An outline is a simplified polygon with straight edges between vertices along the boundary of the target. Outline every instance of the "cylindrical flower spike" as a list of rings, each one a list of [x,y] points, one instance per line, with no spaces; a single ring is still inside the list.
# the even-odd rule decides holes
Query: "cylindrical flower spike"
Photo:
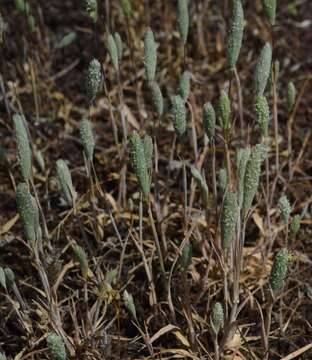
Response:
[[[238,213],[237,194],[234,192],[228,191],[225,196],[221,217],[221,231],[222,247],[224,251],[230,248],[235,231],[238,218]]]
[[[227,94],[223,89],[222,91],[219,100],[219,114],[220,124],[222,128],[224,131],[228,131],[230,127],[230,117],[231,109],[230,102],[229,98]]]
[[[172,98],[172,103],[171,116],[172,114],[174,128],[178,136],[179,137],[180,137],[185,133],[186,129],[186,110],[185,103],[181,96],[177,95]]]
[[[116,72],[120,71],[119,70],[118,51],[118,49],[114,38],[112,34],[109,34],[107,39],[107,43],[106,46],[111,59],[113,65]]]
[[[118,57],[119,63],[122,59],[123,51],[123,45],[122,40],[119,33],[117,32],[114,33],[114,38],[116,45],[118,53]]]
[[[265,91],[270,74],[271,70],[272,58],[272,48],[270,44],[266,43],[262,49],[257,63],[256,65],[254,77],[254,91],[257,97],[263,95],[264,91]]]
[[[210,102],[209,102],[205,104],[203,110],[203,121],[204,129],[209,141],[211,142],[214,138],[215,134],[216,118],[215,110]]]
[[[144,201],[148,202],[150,190],[150,177],[148,171],[148,166],[145,155],[144,146],[142,140],[137,132],[133,132],[130,136],[131,161],[135,173],[138,180],[139,184],[143,197]]]
[[[41,236],[42,234],[40,226],[39,217],[39,210],[36,201],[29,192],[28,187],[26,183],[20,183],[17,187],[16,195],[17,207],[20,216],[22,221],[26,238],[29,243],[33,246],[37,241],[41,241]]]
[[[146,75],[148,82],[151,82],[155,80],[156,69],[157,65],[157,48],[153,32],[150,27],[148,28],[145,34],[144,39],[144,63]]]
[[[132,7],[131,0],[121,0],[121,4],[123,12],[125,16],[125,17],[130,18],[132,14]]]
[[[29,180],[31,176],[31,169],[32,165],[31,156],[31,151],[28,137],[26,129],[24,124],[22,116],[15,114],[13,117],[17,147],[17,156],[19,163],[20,169],[23,177],[25,181]]]
[[[223,327],[224,323],[224,314],[222,305],[218,302],[214,303],[211,310],[210,319],[211,326],[215,335],[218,335],[219,332],[222,327]]]
[[[183,43],[185,45],[187,41],[189,28],[189,19],[188,4],[188,0],[178,0],[178,22],[180,35]]]
[[[66,352],[65,347],[63,341],[61,337],[55,333],[49,333],[47,337],[47,344],[51,354],[53,360],[66,360]]]
[[[299,232],[300,229],[301,217],[300,215],[295,215],[292,219],[291,223],[290,228],[291,233],[295,235]]]
[[[190,92],[190,88],[191,74],[189,71],[185,71],[182,75],[179,82],[178,94],[182,97],[185,102],[186,102],[189,96]]]
[[[83,0],[83,3],[85,10],[88,14],[88,15],[93,22],[96,23],[98,18],[98,9],[97,0]]]
[[[207,208],[208,208],[209,200],[209,191],[207,183],[205,179],[198,170],[194,167],[191,168],[191,173],[195,180],[201,191],[201,195],[204,207]]]
[[[290,216],[291,211],[291,207],[288,198],[285,196],[283,196],[279,199],[278,206],[281,212],[283,220],[285,224],[288,224]]]
[[[88,259],[85,251],[81,246],[77,245],[73,248],[73,249],[75,257],[80,266],[81,272],[84,279],[86,279],[88,276],[89,270]]]
[[[262,0],[262,5],[266,16],[271,26],[274,26],[275,24],[276,16],[276,12],[277,0]]]
[[[187,271],[188,268],[192,261],[192,252],[193,252],[192,248],[192,244],[189,240],[186,245],[184,247],[182,251],[182,253],[179,260],[180,266],[182,267],[183,271]]]
[[[291,112],[294,106],[296,98],[296,90],[295,86],[293,82],[289,82],[287,88],[287,107],[289,112]]]
[[[57,166],[57,175],[60,187],[63,194],[64,199],[69,206],[71,206],[74,204],[77,197],[77,194],[74,188],[70,171],[67,165],[64,160],[59,159],[56,164]]]
[[[287,249],[281,249],[277,254],[273,263],[269,279],[269,284],[272,291],[274,297],[282,290],[285,278],[287,273],[289,261],[291,260],[291,255]]]
[[[86,119],[82,121],[80,128],[80,135],[86,157],[89,161],[93,161],[93,156],[95,144],[94,138],[90,121]]]
[[[222,192],[223,193],[224,193],[227,187],[228,183],[228,179],[227,170],[225,168],[221,168],[218,173],[218,186]]]
[[[123,298],[124,304],[127,309],[135,319],[137,319],[136,312],[136,310],[134,300],[132,294],[129,294],[127,290],[125,290],[123,294]]]
[[[157,113],[158,116],[161,117],[163,116],[164,110],[164,102],[162,93],[160,88],[156,81],[154,81],[149,84],[149,86],[151,91],[153,104]]]
[[[227,48],[227,55],[229,66],[231,70],[235,68],[239,55],[242,44],[244,29],[244,16],[243,7],[240,0],[233,0],[232,12],[230,22],[228,35]]]
[[[88,69],[88,71],[86,81],[86,86],[87,94],[91,103],[95,98],[99,90],[101,82],[102,75],[101,70],[101,66],[100,62],[96,59],[93,59],[90,63]]]
[[[249,148],[239,149],[237,155],[237,169],[238,175],[237,173],[238,180],[237,178],[238,186],[237,184],[238,192],[238,203],[240,208],[242,207],[244,195],[244,185],[246,168],[251,152],[250,148],[248,147]]]
[[[270,118],[270,111],[268,103],[266,97],[262,95],[258,96],[257,97],[255,103],[255,111],[257,119],[258,124],[261,132],[262,137],[267,137],[268,135],[268,129]]]

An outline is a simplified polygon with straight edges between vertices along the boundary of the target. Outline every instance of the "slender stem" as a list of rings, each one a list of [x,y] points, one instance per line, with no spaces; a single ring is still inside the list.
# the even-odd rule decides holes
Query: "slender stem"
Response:
[[[215,360],[219,360],[220,358],[219,346],[218,341],[217,335],[215,335],[214,338],[213,342],[214,342],[215,359]]]

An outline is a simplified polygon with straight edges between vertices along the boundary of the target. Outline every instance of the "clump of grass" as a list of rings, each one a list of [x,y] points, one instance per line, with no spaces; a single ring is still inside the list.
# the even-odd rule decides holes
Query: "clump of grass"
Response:
[[[242,4],[240,0],[234,0],[233,2],[229,28],[227,44],[227,56],[229,67],[232,71],[235,68],[239,55],[241,49],[244,31],[244,13]]]
[[[65,347],[63,341],[61,337],[55,333],[49,333],[47,337],[47,344],[53,360],[66,360],[66,352]]]
[[[73,206],[76,200],[77,196],[77,194],[74,188],[70,171],[67,165],[64,160],[61,159],[56,162],[57,168],[57,175],[59,183],[64,199],[69,206]]]

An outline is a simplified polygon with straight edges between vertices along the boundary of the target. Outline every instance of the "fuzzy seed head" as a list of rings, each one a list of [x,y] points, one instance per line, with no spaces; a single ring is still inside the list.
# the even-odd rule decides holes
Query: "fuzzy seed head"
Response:
[[[86,157],[89,161],[92,161],[94,152],[95,143],[93,134],[91,124],[89,120],[86,119],[82,121],[80,128],[80,135]]]
[[[230,102],[229,98],[227,94],[223,89],[222,91],[219,100],[219,114],[220,124],[222,128],[224,131],[228,131],[230,127],[230,115],[231,111]]]
[[[107,45],[106,43],[107,50],[109,54],[113,65],[116,72],[120,71],[119,70],[118,53],[118,49],[114,38],[112,34],[109,34],[107,40]]]
[[[211,325],[214,333],[217,335],[224,324],[224,314],[222,305],[218,302],[215,302],[213,306],[211,311],[210,318]]]
[[[254,106],[258,124],[261,132],[262,137],[267,137],[268,135],[268,129],[270,118],[270,111],[268,103],[266,97],[263,95],[261,95],[256,97],[255,106]]]
[[[256,65],[254,77],[254,91],[257,97],[258,96],[262,96],[266,88],[268,80],[270,76],[272,59],[272,48],[270,44],[266,43],[262,49],[257,63]]]
[[[27,133],[23,120],[22,116],[15,114],[13,117],[17,147],[17,156],[19,163],[20,169],[23,177],[25,181],[29,180],[31,176],[31,166],[32,168],[31,159],[31,150]]]
[[[23,0],[14,0],[14,2],[16,9],[20,12],[28,14],[29,12],[29,5],[27,1]]]
[[[171,113],[173,120],[173,125],[177,135],[180,137],[185,133],[186,129],[186,110],[185,103],[183,99],[180,95],[177,95],[172,98],[172,106]]]
[[[88,263],[88,259],[86,253],[84,249],[78,245],[76,245],[73,249],[75,258],[76,260],[79,264],[82,274],[83,278],[85,278],[85,280],[88,276],[89,268]]]
[[[132,295],[127,292],[129,291],[125,290],[123,294],[123,298],[124,304],[127,309],[135,319],[137,318],[136,314],[136,310],[134,300]]]
[[[276,12],[277,0],[262,0],[262,5],[266,16],[271,26],[274,26],[275,24],[276,16]]]
[[[20,183],[17,187],[16,194],[17,208],[21,219],[23,224],[25,235],[28,242],[32,245],[34,245],[36,241],[41,241],[41,229],[39,223],[39,212],[38,207],[36,201],[32,196],[29,191],[26,183]]]
[[[246,217],[251,206],[259,184],[259,180],[261,172],[261,166],[263,159],[264,154],[262,148],[256,146],[252,148],[250,156],[246,166],[244,181],[244,185],[243,208],[243,217]]]
[[[180,258],[179,263],[180,261],[180,266],[182,267],[183,271],[187,271],[188,268],[192,261],[192,252],[193,252],[192,248],[192,244],[189,240],[186,245],[183,248]]]
[[[98,9],[97,0],[83,0],[83,2],[84,8],[91,20],[95,23],[97,22],[98,16]]]
[[[214,138],[215,134],[216,116],[215,111],[211,103],[209,102],[205,104],[203,110],[203,121],[204,129],[209,141],[211,142]]]
[[[227,171],[225,168],[221,168],[218,173],[218,186],[223,193],[224,193],[226,189],[228,184],[228,180]]]
[[[162,117],[162,116],[164,112],[164,102],[162,93],[160,88],[156,81],[154,81],[149,84],[149,86],[151,91],[153,104],[157,113],[158,117]]]
[[[300,229],[301,217],[300,215],[295,215],[292,219],[291,223],[290,228],[291,233],[295,235],[299,232]]]
[[[244,191],[244,184],[246,168],[251,152],[250,148],[249,147],[247,148],[239,149],[237,155],[237,170],[238,186],[237,184],[238,190],[238,199],[239,207],[241,208],[243,203]]]
[[[76,200],[77,196],[77,194],[74,188],[70,171],[65,161],[60,159],[56,162],[57,168],[57,174],[58,180],[64,199],[69,206],[73,206]]]
[[[178,0],[178,22],[180,35],[184,45],[186,44],[188,36],[189,26],[189,19],[188,4],[188,0]]]
[[[150,179],[148,171],[148,164],[146,160],[145,151],[144,147],[143,142],[137,132],[133,132],[130,136],[130,141],[131,160],[134,171],[138,180],[139,185],[143,196],[144,201],[148,202],[150,190]]]
[[[63,341],[61,337],[55,333],[49,333],[47,337],[47,344],[53,360],[66,360],[66,352],[65,347]]]
[[[182,75],[179,82],[178,94],[182,97],[185,102],[186,102],[189,96],[190,92],[190,88],[191,74],[189,71],[185,71]]]
[[[279,200],[278,205],[279,209],[280,209],[283,220],[285,224],[288,224],[290,216],[291,211],[291,207],[288,199],[286,196],[282,196]]]
[[[4,270],[1,266],[0,269],[0,282],[1,286],[5,289],[7,289],[6,280],[6,278]]]
[[[116,45],[118,54],[118,58],[119,62],[122,60],[123,50],[123,45],[121,37],[119,33],[117,32],[114,33],[114,38]]]
[[[295,103],[296,97],[296,90],[295,86],[293,82],[289,82],[287,88],[287,107],[289,112],[291,112]]]
[[[149,27],[145,33],[144,40],[144,63],[146,75],[148,82],[151,82],[155,80],[156,69],[157,65],[157,48],[153,32]]]
[[[90,63],[88,69],[86,81],[86,88],[88,97],[91,103],[92,102],[93,102],[99,90],[101,82],[102,75],[101,74],[101,66],[100,62],[96,59],[93,59]]]
[[[15,281],[15,275],[12,269],[8,267],[7,267],[3,269],[5,270],[4,271],[6,278],[6,284],[7,282],[8,286],[11,286]]]
[[[269,284],[272,291],[274,297],[282,290],[285,278],[287,273],[288,267],[288,265],[291,259],[291,255],[287,249],[281,249],[277,254],[273,263],[269,279]]]
[[[125,17],[130,18],[132,14],[132,5],[130,0],[121,0],[121,4],[123,12],[125,16]]]
[[[234,69],[239,56],[240,51],[242,44],[244,29],[244,16],[243,7],[240,0],[234,0],[229,28],[228,38],[227,45],[227,56],[230,69]]]
[[[238,211],[237,196],[235,192],[228,191],[225,196],[222,212],[221,219],[221,229],[222,247],[224,251],[230,248],[235,231],[238,217]]]
[[[201,195],[203,204],[205,208],[207,208],[209,203],[209,191],[207,183],[205,179],[198,170],[194,167],[191,168],[191,173],[201,191]]]

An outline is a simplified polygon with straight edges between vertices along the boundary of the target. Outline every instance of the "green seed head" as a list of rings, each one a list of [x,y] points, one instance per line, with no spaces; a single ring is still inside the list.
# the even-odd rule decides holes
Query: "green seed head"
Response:
[[[27,1],[25,0],[14,0],[14,2],[16,9],[20,12],[28,14],[29,12],[29,5]]]
[[[127,290],[125,290],[123,294],[123,298],[124,304],[127,309],[135,319],[137,318],[136,314],[136,310],[134,300],[132,295],[127,292]]]
[[[250,148],[245,148],[243,149],[239,149],[237,153],[237,177],[238,199],[239,207],[241,208],[243,203],[244,191],[244,185],[246,168],[251,152]]]
[[[80,135],[84,150],[86,156],[89,161],[92,161],[94,151],[95,143],[92,130],[91,124],[89,120],[86,119],[82,121],[80,129]]]
[[[83,4],[84,8],[91,20],[95,23],[97,22],[98,16],[98,9],[97,0],[83,0]]]
[[[0,282],[1,286],[5,289],[7,289],[6,280],[5,272],[3,268],[1,266],[0,269]]]
[[[88,259],[85,250],[81,247],[77,245],[73,248],[75,258],[76,260],[79,264],[83,278],[85,278],[85,280],[88,276],[89,268],[88,263]]]
[[[259,147],[256,146],[252,148],[250,156],[246,166],[244,181],[244,185],[243,208],[243,217],[246,217],[251,206],[259,184],[259,180],[261,172],[261,166],[263,159],[263,150]]]
[[[203,112],[203,121],[204,129],[209,141],[211,142],[214,138],[215,134],[216,116],[215,111],[211,103],[209,102],[204,105]]]
[[[36,21],[34,16],[29,14],[27,17],[27,24],[29,32],[34,32],[36,28]]]
[[[228,191],[225,196],[221,217],[221,229],[222,247],[224,251],[230,248],[235,231],[238,217],[238,211],[237,196],[235,192]]]
[[[291,223],[290,228],[291,233],[295,235],[299,232],[300,229],[301,217],[300,215],[295,215],[292,219]]]
[[[117,32],[114,33],[114,38],[116,45],[118,53],[118,57],[119,63],[122,59],[123,51],[123,45],[122,40],[119,33]]]
[[[145,157],[146,162],[149,170],[152,168],[153,154],[153,141],[150,135],[145,135],[143,139],[143,145]]]
[[[287,107],[289,112],[291,112],[295,103],[296,97],[296,90],[295,86],[293,82],[289,82],[287,88]]]
[[[121,4],[123,12],[125,16],[125,17],[130,18],[132,14],[132,8],[131,1],[129,0],[121,0]]]
[[[178,137],[182,137],[186,130],[186,110],[185,103],[183,99],[180,95],[177,95],[172,98],[172,106],[171,113],[173,121],[173,125],[175,130]]]
[[[275,25],[276,13],[277,0],[262,0],[262,5],[266,16],[269,23],[273,26]]]
[[[272,56],[272,48],[270,44],[266,43],[262,49],[257,63],[256,65],[254,77],[254,91],[257,97],[258,96],[263,95],[264,91],[265,91],[270,74],[271,70]]]
[[[164,112],[164,102],[162,93],[160,88],[156,81],[154,81],[149,84],[149,86],[151,91],[153,104],[157,113],[158,117],[162,117],[162,116]]]
[[[89,98],[90,102],[93,102],[99,90],[102,76],[101,75],[101,66],[100,62],[96,59],[93,59],[90,63],[88,69],[87,77],[86,82],[86,86],[87,94]]]
[[[4,271],[6,278],[6,282],[8,286],[11,286],[15,281],[15,275],[12,269],[8,267],[7,266],[4,270]]]
[[[244,29],[244,14],[242,5],[240,0],[234,0],[232,10],[231,18],[229,28],[227,47],[227,56],[230,69],[234,69],[239,56],[240,51],[242,44]]]
[[[26,238],[33,247],[36,241],[41,241],[41,229],[39,223],[39,212],[37,204],[35,199],[31,195],[29,191],[26,183],[20,183],[17,187],[16,194],[17,208],[22,221]]]
[[[178,22],[180,35],[184,45],[186,44],[188,36],[189,26],[189,19],[188,4],[188,0],[178,0]]]
[[[291,211],[291,207],[288,199],[286,196],[282,196],[279,200],[278,205],[279,209],[280,209],[283,220],[285,224],[288,224],[290,216]]]
[[[262,95],[256,97],[255,106],[255,111],[257,119],[258,124],[261,132],[262,137],[267,137],[268,135],[268,129],[270,118],[270,111],[268,103],[266,97]]]
[[[185,71],[182,75],[179,82],[178,94],[182,97],[185,102],[186,102],[189,96],[190,92],[190,88],[191,74],[189,71]]]
[[[109,34],[107,39],[107,43],[106,46],[109,54],[111,58],[112,63],[117,73],[119,70],[118,53],[118,49],[114,38],[112,34]]]
[[[230,115],[231,111],[230,102],[229,98],[227,94],[223,89],[222,91],[219,100],[219,116],[220,124],[222,128],[224,131],[228,131],[230,127]]]
[[[44,157],[41,151],[40,150],[36,150],[34,153],[35,158],[37,163],[39,166],[41,171],[44,172],[45,170],[45,162]]]
[[[57,166],[57,175],[59,183],[64,199],[69,206],[71,206],[74,204],[77,197],[77,194],[75,190],[73,185],[70,171],[66,163],[62,160],[58,160],[56,164]]]
[[[53,360],[66,360],[66,352],[65,347],[63,341],[61,337],[55,333],[49,333],[47,337],[47,344]]]
[[[138,180],[139,184],[143,197],[144,201],[148,202],[150,190],[150,179],[148,171],[148,166],[145,155],[145,151],[143,143],[138,133],[134,131],[130,136],[130,140],[131,160],[134,171]]]
[[[25,181],[29,180],[31,176],[31,151],[28,137],[26,129],[23,120],[22,116],[15,114],[13,117],[17,147],[17,156],[19,163],[21,172],[23,177]]]
[[[189,240],[186,245],[184,247],[181,254],[179,262],[180,262],[180,266],[182,267],[183,271],[187,271],[188,268],[192,261],[192,244]]]
[[[210,318],[211,325],[214,333],[217,335],[224,324],[224,314],[222,305],[218,302],[217,302],[215,303],[214,303],[211,311]]]
[[[203,204],[205,208],[207,208],[209,203],[209,191],[207,183],[205,179],[198,170],[194,167],[191,168],[191,173],[195,180],[197,184],[201,191],[201,195]]]
[[[223,193],[224,193],[226,189],[228,184],[228,180],[227,171],[225,168],[221,168],[218,173],[218,186]]]
[[[287,273],[288,265],[291,259],[291,255],[287,249],[281,249],[277,254],[273,263],[269,279],[269,284],[272,291],[274,297],[282,290],[285,278]]]
[[[155,80],[156,69],[157,65],[157,48],[153,32],[150,27],[148,28],[145,34],[144,39],[144,63],[146,75],[148,82],[151,82]]]

